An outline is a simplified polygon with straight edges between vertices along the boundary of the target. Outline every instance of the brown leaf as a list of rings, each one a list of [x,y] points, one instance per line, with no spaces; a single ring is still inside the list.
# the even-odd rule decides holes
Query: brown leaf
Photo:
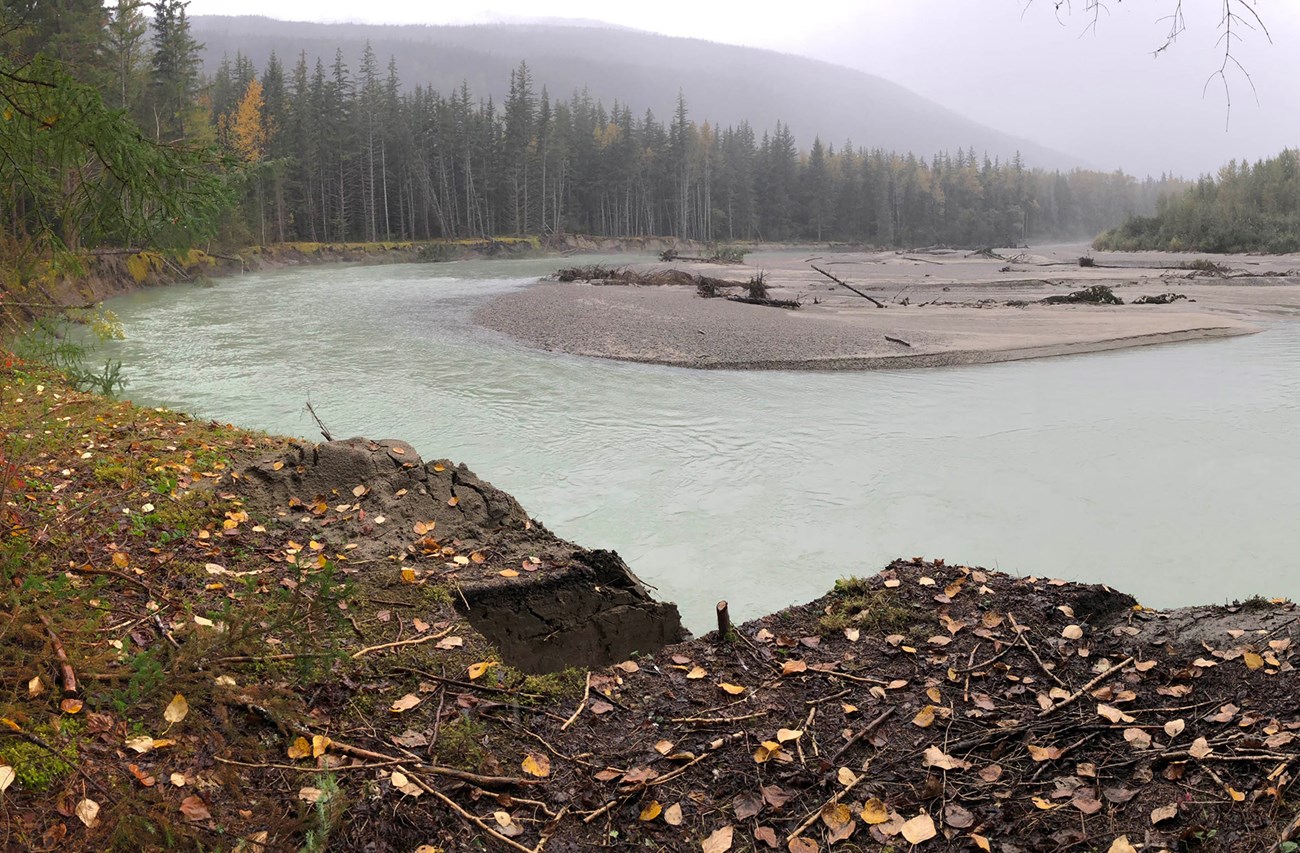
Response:
[[[946,754],[936,746],[931,746],[924,751],[924,765],[946,770],[959,770],[968,769],[971,765],[967,762]]]
[[[944,809],[944,820],[947,825],[957,829],[965,829],[973,826],[975,820],[974,816],[970,811],[955,803],[949,802]]]
[[[751,793],[743,793],[736,796],[733,800],[733,809],[738,820],[747,820],[757,815],[762,810],[762,802],[758,795]]]
[[[1084,634],[1082,627],[1076,624],[1072,624],[1065,627],[1061,632],[1061,636],[1068,640],[1078,640],[1082,638]]]
[[[663,817],[664,822],[672,826],[677,826],[681,825],[683,819],[681,807],[679,803],[674,803],[664,810]]]
[[[75,807],[75,814],[81,820],[83,824],[89,828],[94,828],[98,823],[98,816],[100,809],[99,802],[86,798],[79,801]]]
[[[783,665],[782,670],[782,675],[787,675],[801,673],[806,671],[808,667],[804,661],[796,659],[787,660]]]
[[[779,845],[776,833],[771,827],[764,826],[755,830],[754,837],[756,841],[761,841],[775,850]]]
[[[1197,759],[1203,759],[1213,752],[1213,748],[1209,746],[1207,739],[1203,737],[1197,737],[1188,749],[1188,754]]]
[[[1096,708],[1098,715],[1106,719],[1112,723],[1131,723],[1135,721],[1135,718],[1110,705],[1102,704],[1098,704]]]
[[[133,776],[145,787],[153,787],[156,783],[156,778],[142,770],[135,764],[129,764],[128,769]]]
[[[1186,723],[1182,718],[1168,721],[1164,724],[1163,729],[1168,737],[1173,738],[1180,734],[1184,731]]]
[[[394,713],[401,713],[409,710],[419,705],[423,700],[414,694],[409,693],[394,701],[390,706],[390,711]]]
[[[1072,805],[1081,812],[1086,815],[1090,815],[1095,814],[1101,810],[1103,806],[1102,802],[1090,793],[1079,792],[1074,795],[1071,801]]]
[[[992,764],[979,771],[979,775],[982,780],[989,783],[996,782],[1001,776],[1003,772],[1003,768],[997,764]]]
[[[819,853],[820,849],[820,845],[813,839],[800,836],[790,840],[787,846],[789,853]]]
[[[1138,749],[1146,749],[1150,747],[1152,740],[1150,734],[1141,728],[1131,727],[1124,730],[1124,739]]]
[[[767,785],[760,788],[761,795],[763,800],[774,809],[780,809],[795,796],[776,785]]]
[[[731,849],[734,830],[733,826],[727,825],[716,830],[701,842],[702,846],[702,853],[725,853]]]
[[[614,710],[614,706],[610,703],[599,700],[593,700],[590,706],[591,713],[595,715],[602,715],[610,712]]]
[[[193,795],[182,800],[180,810],[187,820],[194,821],[199,821],[211,819],[211,815],[208,807],[204,800],[197,796]]]
[[[1123,804],[1129,802],[1138,794],[1138,790],[1121,787],[1112,787],[1103,790],[1103,795],[1107,801],[1117,804]]]
[[[1171,804],[1153,809],[1150,814],[1150,820],[1153,825],[1175,818],[1178,814],[1178,808],[1177,804]]]
[[[1059,759],[1063,754],[1063,750],[1058,747],[1046,747],[1030,744],[1027,747],[1032,759],[1036,762],[1040,762]]]

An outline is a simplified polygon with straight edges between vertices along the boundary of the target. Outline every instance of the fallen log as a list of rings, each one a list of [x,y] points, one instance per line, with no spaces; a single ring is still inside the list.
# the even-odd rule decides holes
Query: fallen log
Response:
[[[834,282],[840,285],[873,303],[877,308],[885,308],[884,304],[873,297],[848,284],[842,280],[814,265],[810,265],[813,270],[830,279]]]

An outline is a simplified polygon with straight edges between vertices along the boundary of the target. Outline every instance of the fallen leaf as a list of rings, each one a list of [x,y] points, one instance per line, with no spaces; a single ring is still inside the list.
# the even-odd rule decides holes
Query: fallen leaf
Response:
[[[447,650],[464,646],[463,638],[459,636],[447,636],[438,641],[435,645],[436,649]]]
[[[640,668],[639,664],[634,661],[629,660],[615,665],[613,667],[629,674],[638,672]]]
[[[1264,667],[1264,660],[1262,656],[1252,651],[1246,651],[1243,655],[1243,660],[1247,668],[1253,671]]]
[[[298,737],[289,747],[287,751],[288,757],[295,760],[310,757],[312,752],[311,744],[303,737]]]
[[[937,835],[937,828],[932,818],[928,814],[922,813],[902,824],[900,832],[910,844],[918,844],[933,838]]]
[[[66,698],[61,701],[60,707],[63,712],[69,714],[75,714],[83,710],[84,704],[82,700],[74,698]]]
[[[802,660],[796,659],[787,660],[783,665],[782,670],[782,675],[787,675],[801,673],[807,671],[807,664]]]
[[[169,776],[169,780],[174,787],[184,787],[187,781],[184,774],[178,772],[174,772]]]
[[[1065,627],[1061,632],[1061,636],[1069,640],[1078,640],[1082,638],[1084,634],[1082,627],[1076,624],[1072,624]]]
[[[706,838],[702,840],[702,853],[725,853],[731,849],[732,845],[734,828],[729,824],[716,830]]]
[[[789,840],[787,847],[789,853],[819,853],[820,849],[820,845],[813,839],[800,836]]]
[[[913,725],[923,728],[928,728],[935,722],[936,714],[936,708],[932,705],[926,705],[920,709],[912,721]]]
[[[1209,745],[1207,739],[1203,737],[1198,737],[1193,741],[1188,750],[1189,755],[1197,759],[1203,759],[1212,753],[1213,749]]]
[[[1046,747],[1030,744],[1027,748],[1033,760],[1039,762],[1059,759],[1063,754],[1063,749],[1056,747]]]
[[[924,765],[946,770],[968,769],[971,765],[967,762],[946,754],[936,746],[931,746],[924,751]]]
[[[855,786],[859,780],[859,776],[847,767],[840,767],[837,772],[837,779],[839,783],[847,788]]]
[[[1071,804],[1082,813],[1086,815],[1090,815],[1095,814],[1101,810],[1103,806],[1102,802],[1094,796],[1088,793],[1076,793],[1071,800]]]
[[[656,800],[651,800],[641,811],[638,819],[645,822],[652,821],[662,813],[662,805]]]
[[[783,728],[778,730],[777,737],[777,742],[784,743],[799,739],[803,735],[803,731],[798,729],[791,729]]]
[[[614,711],[614,706],[610,703],[599,700],[594,700],[590,706],[591,713],[595,715],[602,715]]]
[[[672,751],[674,746],[673,742],[666,740],[660,740],[652,748],[661,755],[667,755]]]
[[[128,764],[128,771],[145,787],[153,787],[156,783],[156,778],[141,769],[135,764]]]
[[[195,795],[184,798],[180,805],[180,810],[187,820],[194,821],[199,821],[211,819],[211,815],[205,800]]]
[[[493,817],[497,824],[499,833],[508,837],[516,837],[524,832],[524,828],[515,822],[509,812],[502,810],[498,810],[493,813]]]
[[[756,829],[754,833],[754,837],[756,841],[761,841],[774,849],[778,848],[779,844],[775,831],[770,827],[764,826]]]
[[[470,665],[467,669],[467,674],[471,681],[482,677],[494,664],[494,662],[479,662]]]
[[[1224,790],[1234,802],[1243,802],[1245,799],[1245,794],[1235,789],[1229,785],[1225,785]]]
[[[1048,811],[1059,808],[1061,804],[1056,804],[1044,798],[1035,796],[1036,797],[1032,797],[1032,801],[1037,808],[1041,810]]]
[[[979,771],[979,775],[982,780],[989,783],[996,782],[1001,776],[1003,772],[1003,768],[997,764],[992,764]]]
[[[1171,804],[1153,809],[1150,814],[1150,820],[1153,825],[1175,818],[1178,813],[1178,808],[1177,804]]]
[[[708,673],[700,666],[696,665],[687,673],[686,678],[692,680],[696,680],[703,679]]]
[[[1125,740],[1137,748],[1142,749],[1150,748],[1152,739],[1149,733],[1142,729],[1134,727],[1125,728],[1123,735]]]
[[[1112,706],[1104,704],[1098,704],[1096,708],[1098,715],[1108,720],[1112,723],[1131,723],[1135,721],[1135,718]]]
[[[1127,835],[1122,835],[1115,839],[1108,849],[1107,853],[1137,853],[1136,848],[1129,841]]]
[[[744,693],[746,688],[742,686],[729,683],[723,682],[718,684],[718,685],[722,690],[730,695],[738,695]]]
[[[79,801],[75,807],[75,814],[87,828],[92,828],[97,825],[100,808],[99,804],[93,800],[86,798]]]
[[[975,819],[972,813],[958,804],[950,802],[944,808],[944,820],[947,825],[957,829],[967,829],[974,825]]]
[[[844,631],[845,638],[850,642],[858,642],[860,638],[860,629],[856,628],[845,628]]]
[[[873,797],[866,801],[859,816],[866,823],[870,825],[882,824],[889,820],[888,810],[883,802],[879,798]]]
[[[742,793],[732,799],[733,810],[738,820],[747,820],[757,815],[762,810],[762,801],[757,794],[749,793]]]
[[[824,806],[820,812],[821,819],[828,829],[827,843],[832,844],[845,839],[852,835],[856,827],[851,808],[842,803]]]
[[[324,755],[329,746],[333,743],[328,736],[315,735],[312,737],[311,750],[311,754],[313,758],[318,758]]]
[[[530,775],[541,778],[549,777],[551,770],[550,757],[543,753],[533,752],[529,752],[522,761],[521,766],[522,770]]]
[[[0,792],[3,792],[9,788],[16,779],[16,773],[12,767],[8,765],[0,764]]]
[[[164,718],[166,722],[173,724],[181,722],[187,715],[189,711],[188,703],[183,695],[176,693],[173,698],[164,711]]]
[[[764,801],[768,803],[773,809],[780,809],[793,798],[793,794],[788,792],[776,785],[769,785],[760,787],[760,792]]]
[[[991,853],[991,846],[989,840],[984,836],[972,833],[968,836],[977,846],[978,848],[986,853]]]
[[[409,693],[394,701],[390,706],[390,711],[394,713],[402,713],[411,709],[419,705],[423,700],[414,694]]]

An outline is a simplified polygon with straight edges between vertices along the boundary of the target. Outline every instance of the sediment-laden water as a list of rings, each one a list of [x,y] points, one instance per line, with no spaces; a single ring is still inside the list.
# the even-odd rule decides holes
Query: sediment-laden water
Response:
[[[1109,583],[1156,607],[1219,602],[1255,595],[1300,595],[1300,324],[1280,324],[1256,336],[1064,358],[959,368],[862,373],[704,372],[585,359],[530,350],[471,324],[472,310],[492,295],[523,286],[562,264],[551,260],[289,269],[141,292],[111,302],[128,336],[108,349],[125,363],[129,398],[269,431],[320,438],[304,406],[309,399],[335,436],[398,437],[412,442],[427,458],[452,457],[509,492],[559,535],[589,547],[614,547],[660,595],[678,602],[689,628],[707,630],[715,601],[728,598],[738,620],[815,597],[839,576],[873,572],[895,556],[924,555],[1022,573]]]

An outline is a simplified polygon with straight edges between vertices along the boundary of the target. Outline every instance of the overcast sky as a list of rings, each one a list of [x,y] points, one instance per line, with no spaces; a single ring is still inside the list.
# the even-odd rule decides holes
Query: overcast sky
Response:
[[[1229,114],[1222,81],[1211,78],[1223,62],[1221,0],[1185,0],[1186,32],[1157,58],[1151,53],[1163,44],[1175,0],[1110,0],[1093,29],[1087,0],[1073,0],[1073,10],[1057,13],[1054,0],[828,0],[812,5],[663,0],[655,3],[618,3],[577,0],[537,4],[536,0],[461,0],[456,5],[412,0],[278,0],[192,0],[189,14],[266,14],[288,20],[434,24],[560,18],[600,21],[657,32],[775,49],[824,59],[880,75],[986,124],[1071,153],[1095,166],[1145,174],[1171,170],[1190,175],[1211,172],[1231,158],[1257,159],[1300,144],[1300,2],[1285,0],[1229,0],[1245,16],[1255,7],[1271,34],[1241,28],[1233,49],[1255,84],[1231,65],[1227,76],[1233,105]]]

